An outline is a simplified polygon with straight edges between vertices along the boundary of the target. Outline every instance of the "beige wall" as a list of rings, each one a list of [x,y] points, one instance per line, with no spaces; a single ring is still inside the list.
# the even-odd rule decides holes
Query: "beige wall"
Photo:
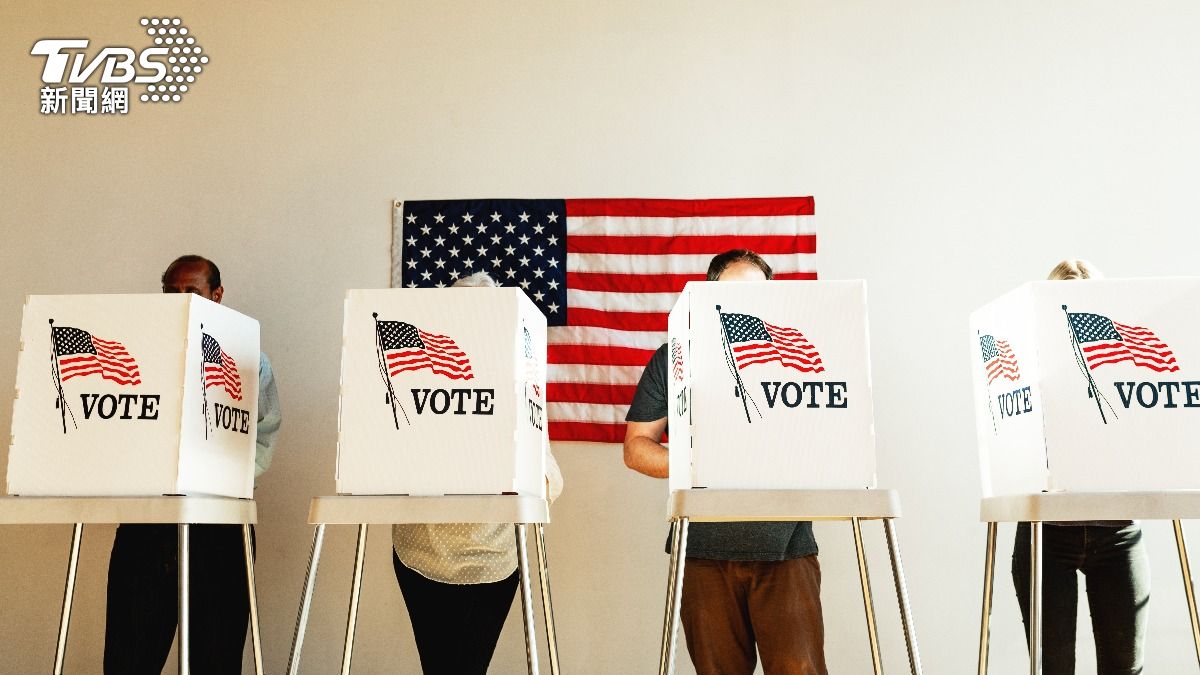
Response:
[[[900,530],[927,673],[964,673],[975,663],[983,536],[964,336],[968,311],[1071,254],[1092,258],[1111,275],[1195,274],[1195,198],[1200,150],[1200,11],[1194,3],[864,2],[184,3],[12,2],[0,3],[0,384],[14,381],[20,308],[27,293],[154,292],[161,267],[178,252],[200,252],[222,263],[228,304],[262,320],[264,344],[276,367],[285,414],[276,463],[259,484],[259,577],[268,667],[284,667],[311,533],[304,521],[309,497],[333,491],[339,341],[343,290],[386,285],[392,198],[816,195],[824,278],[866,278],[870,284],[880,484],[901,489],[906,511]],[[616,446],[572,444],[556,447],[567,485],[548,532],[564,666],[574,673],[647,673],[655,667],[666,560],[661,553],[665,485],[626,472]],[[136,105],[126,119],[42,118],[37,109],[40,62],[27,54],[36,38],[81,36],[103,44],[143,44],[136,20],[145,13],[181,15],[213,59],[185,102],[165,108]],[[0,529],[0,672],[41,672],[51,661],[69,533],[66,526]],[[355,673],[412,671],[416,653],[379,530],[372,539]],[[865,631],[848,527],[820,524],[829,660],[834,673],[867,673]],[[1148,672],[1181,672],[1194,666],[1169,527],[1147,526],[1155,578]],[[333,673],[339,660],[354,532],[330,531],[307,642],[305,672]],[[87,531],[69,664],[71,672],[96,672],[102,648],[105,569],[112,528]],[[1012,535],[1005,529],[997,584],[992,672],[1021,672],[1024,648],[1006,560]],[[881,532],[866,526],[888,671],[901,671],[905,662]],[[518,674],[524,666],[519,624],[509,620],[493,671]],[[1080,636],[1081,673],[1093,668],[1088,630]],[[0,438],[9,427],[11,406],[0,404]]]

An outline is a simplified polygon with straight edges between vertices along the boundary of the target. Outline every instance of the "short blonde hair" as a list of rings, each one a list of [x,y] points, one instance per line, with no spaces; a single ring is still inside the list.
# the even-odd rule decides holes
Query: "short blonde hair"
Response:
[[[1091,263],[1082,259],[1068,259],[1060,262],[1049,272],[1048,280],[1081,280],[1102,278],[1103,274]]]

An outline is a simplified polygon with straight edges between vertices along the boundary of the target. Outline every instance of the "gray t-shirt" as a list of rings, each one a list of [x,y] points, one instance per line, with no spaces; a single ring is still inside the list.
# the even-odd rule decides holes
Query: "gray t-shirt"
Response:
[[[809,521],[792,522],[696,523],[689,526],[687,541],[687,557],[720,560],[780,561],[816,554],[818,550]],[[668,415],[667,347],[664,343],[655,353],[643,372],[626,418],[627,422],[654,422]],[[666,548],[670,551],[670,540]]]

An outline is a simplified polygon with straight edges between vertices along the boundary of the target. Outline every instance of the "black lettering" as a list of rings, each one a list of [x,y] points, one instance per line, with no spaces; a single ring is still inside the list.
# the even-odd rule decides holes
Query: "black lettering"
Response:
[[[476,405],[474,414],[481,415],[490,415],[494,414],[494,403],[493,405],[494,390],[488,389],[476,389],[475,392]]]
[[[1124,408],[1129,409],[1134,391],[1134,382],[1116,382],[1114,383]],[[1128,388],[1128,392],[1121,386],[1125,384]],[[1091,390],[1089,388],[1089,395],[1091,394]]]
[[[1186,394],[1185,407],[1200,407],[1200,381],[1187,381],[1182,383],[1185,389]]]
[[[138,399],[138,395],[128,394],[123,394],[118,397],[120,402],[124,403],[124,407],[120,419],[133,419],[130,410],[132,403]]]
[[[457,407],[453,414],[458,415],[465,415],[466,411],[464,407],[465,399],[470,397],[472,391],[468,389],[455,389],[449,394],[457,403]]]
[[[802,385],[804,389],[809,389],[808,399],[809,401],[807,405],[808,408],[818,408],[820,405],[817,400],[818,393],[824,389],[824,383],[818,382],[806,382]]]
[[[450,405],[450,395],[448,391],[439,389],[432,391],[429,396],[429,406],[432,412],[439,415],[446,413],[449,409]]]
[[[848,408],[848,403],[844,395],[847,389],[847,382],[826,382],[828,393],[828,399],[827,408]]]
[[[425,405],[428,400],[430,393],[430,389],[411,389],[415,408],[418,415],[422,414]]]
[[[1163,407],[1166,408],[1177,408],[1178,406],[1173,399],[1173,394],[1180,390],[1180,382],[1159,382],[1158,385],[1159,390],[1165,394],[1166,402]]]
[[[98,394],[81,394],[81,397],[85,419],[90,419],[92,413],[95,408],[98,397]],[[91,396],[91,405],[89,405],[88,397]]]
[[[158,411],[157,406],[160,399],[160,395],[143,395],[141,399],[141,410],[138,419],[147,420],[154,420],[158,419]]]
[[[117,399],[115,395],[108,394],[100,397],[97,407],[97,412],[102,419],[110,419],[116,414],[117,406]]]
[[[1148,408],[1156,406],[1158,401],[1158,391],[1154,384],[1149,382],[1143,382],[1138,384],[1136,392],[1138,401],[1144,408]],[[1144,392],[1149,392],[1151,402],[1147,403]]]
[[[773,408],[777,399],[780,386],[780,382],[761,382],[767,402],[769,408]],[[774,385],[773,389],[770,385]]]
[[[1032,412],[1031,393],[1031,386],[1026,386],[1021,390],[1022,398],[1024,405],[1022,412],[1027,413]]]
[[[243,434],[248,434],[248,429],[249,411],[244,411],[244,409],[241,413],[241,425],[239,431]]]
[[[782,402],[789,408],[796,408],[801,404],[803,397],[801,385],[795,382],[788,382],[783,384],[781,395]],[[789,397],[789,392],[793,395]]]

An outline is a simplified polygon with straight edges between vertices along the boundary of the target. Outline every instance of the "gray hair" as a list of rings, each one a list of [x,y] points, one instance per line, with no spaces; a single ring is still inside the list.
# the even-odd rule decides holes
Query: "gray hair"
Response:
[[[453,283],[451,287],[499,287],[500,285],[485,272],[477,272],[470,275],[460,278]]]

